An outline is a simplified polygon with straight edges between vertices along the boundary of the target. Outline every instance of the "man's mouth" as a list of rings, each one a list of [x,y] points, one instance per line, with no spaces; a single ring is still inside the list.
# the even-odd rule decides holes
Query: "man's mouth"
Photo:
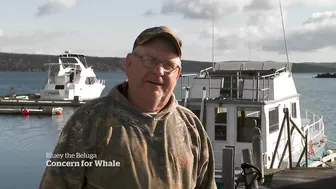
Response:
[[[149,83],[153,84],[154,85],[163,86],[163,83],[156,82],[150,81],[146,81]]]

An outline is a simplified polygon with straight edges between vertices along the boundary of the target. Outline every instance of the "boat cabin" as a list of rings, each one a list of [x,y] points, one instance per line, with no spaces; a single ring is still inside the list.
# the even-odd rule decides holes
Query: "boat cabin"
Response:
[[[41,99],[56,100],[73,100],[76,95],[83,100],[88,100],[96,98],[100,96],[102,91],[105,87],[105,80],[101,80],[97,79],[96,75],[91,67],[88,67],[86,59],[84,55],[72,53],[66,50],[64,54],[59,55],[58,59],[58,63],[48,63],[45,65],[49,66],[48,73],[48,78],[46,83],[44,87],[40,93]]]
[[[283,108],[288,108],[291,118],[297,125],[301,126],[299,96],[296,89],[292,74],[289,69],[287,64],[277,63],[249,62],[242,63],[236,62],[225,62],[218,63],[213,67],[201,71],[197,74],[189,74],[181,75],[180,82],[180,95],[179,103],[191,110],[201,119],[212,143],[215,155],[216,170],[222,170],[222,149],[226,146],[235,146],[235,167],[240,167],[242,160],[242,150],[247,148],[252,150],[252,138],[255,134],[254,129],[256,127],[260,129],[263,142],[264,159],[263,160],[266,167],[270,166],[276,143],[284,116]],[[301,137],[297,137],[292,140],[294,153],[301,153],[303,148]],[[285,131],[279,145],[279,150],[276,155],[276,162],[279,162],[280,156],[285,146],[287,135]]]

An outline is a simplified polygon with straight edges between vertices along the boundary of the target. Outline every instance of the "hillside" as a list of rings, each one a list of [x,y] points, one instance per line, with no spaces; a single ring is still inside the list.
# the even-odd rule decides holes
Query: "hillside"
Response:
[[[8,53],[0,53],[0,71],[13,71],[32,72],[47,71],[47,67],[43,63],[58,62],[57,56],[53,55],[28,54]],[[114,72],[123,70],[124,58],[116,57],[99,57],[87,56],[86,58],[89,65],[93,67],[96,72]],[[324,63],[305,62],[301,63],[292,63],[292,71],[296,73],[313,73],[336,72],[336,63]],[[186,60],[182,60],[183,66],[183,72],[197,72],[202,69],[209,67],[212,65],[210,62],[205,62]]]

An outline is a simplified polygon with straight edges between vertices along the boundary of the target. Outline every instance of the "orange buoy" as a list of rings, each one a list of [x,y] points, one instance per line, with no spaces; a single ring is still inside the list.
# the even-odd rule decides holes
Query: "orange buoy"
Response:
[[[52,108],[52,115],[61,115],[62,114],[62,110],[64,109],[61,108]]]
[[[25,115],[29,115],[29,110],[25,108],[22,110],[22,115],[27,116]]]

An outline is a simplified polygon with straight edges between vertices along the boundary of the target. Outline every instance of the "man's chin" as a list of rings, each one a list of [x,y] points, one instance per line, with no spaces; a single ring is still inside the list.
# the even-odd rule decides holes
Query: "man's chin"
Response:
[[[151,95],[149,96],[152,96],[154,98],[161,98],[163,95],[163,91],[160,89],[156,90],[154,90],[150,92]]]
[[[148,93],[152,93],[161,92],[161,94],[163,90],[163,86],[159,85],[156,85],[148,83],[147,82],[147,86],[146,89],[147,87],[146,91],[150,92]]]

